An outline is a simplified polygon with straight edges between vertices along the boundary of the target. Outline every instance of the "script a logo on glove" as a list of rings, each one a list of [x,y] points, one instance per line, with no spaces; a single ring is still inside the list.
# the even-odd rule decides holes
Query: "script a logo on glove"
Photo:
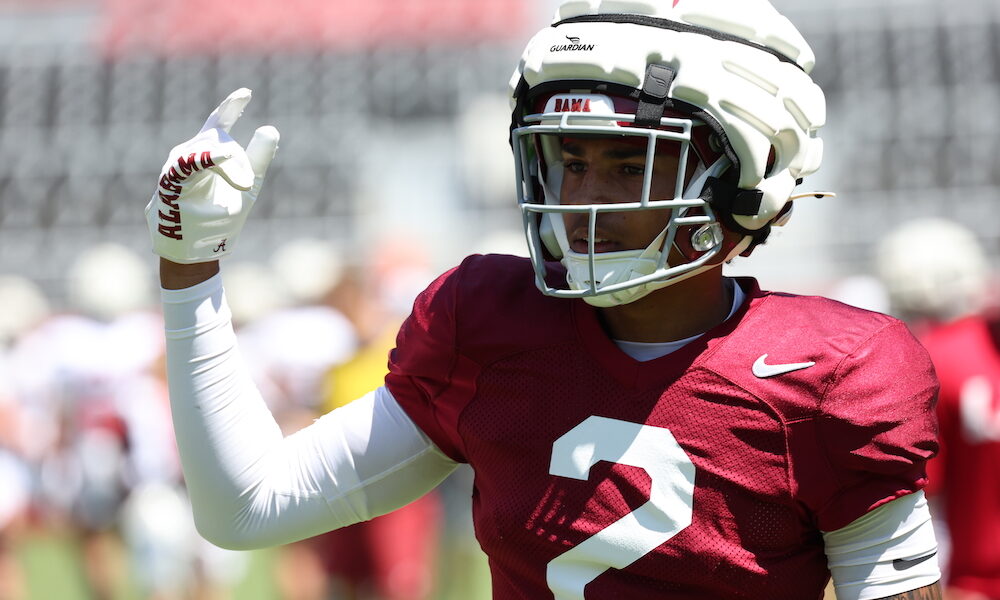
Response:
[[[209,151],[201,152],[200,161],[196,158],[196,153],[178,157],[177,166],[171,166],[169,170],[160,177],[158,195],[160,201],[167,211],[159,210],[158,214],[159,218],[158,232],[162,235],[177,240],[183,240],[180,209],[177,203],[182,191],[182,183],[193,173],[215,166]]]

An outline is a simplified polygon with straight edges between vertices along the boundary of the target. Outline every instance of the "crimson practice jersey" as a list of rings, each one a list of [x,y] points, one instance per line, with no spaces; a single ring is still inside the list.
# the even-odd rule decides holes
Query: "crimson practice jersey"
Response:
[[[978,317],[970,317],[931,331],[923,338],[936,367],[941,386],[938,414],[940,421],[942,450],[940,456],[930,462],[931,495],[940,492],[945,496],[945,512],[952,543],[948,572],[949,585],[984,594],[990,598],[1000,598],[1000,354],[986,321]]]
[[[596,310],[582,301],[545,297],[536,290],[527,259],[476,255],[435,281],[418,299],[390,357],[387,386],[410,416],[445,453],[474,467],[473,514],[477,538],[490,561],[495,599],[729,599],[820,598],[829,577],[820,531],[838,529],[877,506],[923,487],[925,461],[937,451],[933,411],[936,383],[927,355],[900,321],[821,298],[762,292],[752,279],[740,280],[749,301],[728,321],[671,355],[640,364],[620,351],[602,330]]]

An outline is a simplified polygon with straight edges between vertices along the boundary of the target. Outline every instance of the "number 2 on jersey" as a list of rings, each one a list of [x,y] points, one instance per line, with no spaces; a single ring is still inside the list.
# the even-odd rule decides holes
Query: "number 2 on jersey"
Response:
[[[553,446],[550,474],[584,481],[588,479],[591,468],[599,462],[606,461],[645,469],[651,480],[650,498],[646,503],[551,561],[547,569],[547,583],[556,600],[584,600],[584,587],[609,568],[623,569],[670,539],[690,524],[692,519],[695,466],[668,429],[600,417],[592,416],[558,439]]]

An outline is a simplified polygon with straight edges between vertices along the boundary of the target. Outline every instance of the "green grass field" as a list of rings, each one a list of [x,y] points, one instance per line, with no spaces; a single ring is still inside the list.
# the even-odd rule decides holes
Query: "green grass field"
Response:
[[[68,538],[52,534],[37,534],[29,536],[18,544],[16,553],[26,572],[27,597],[15,600],[93,600],[86,588],[80,555]],[[489,600],[489,575],[485,559],[471,539],[453,539],[445,543],[440,560],[438,587],[431,600]],[[282,600],[273,576],[275,549],[252,551],[246,577],[234,588],[229,596],[230,600]],[[135,587],[124,563],[125,570],[120,576],[121,584],[112,600],[144,600]],[[833,591],[831,586],[826,590],[826,598],[834,598]]]
[[[88,590],[81,554],[75,542],[69,537],[56,534],[37,533],[20,540],[16,547],[16,553],[23,567],[28,600],[92,600]],[[271,572],[274,550],[251,552],[251,564],[246,577],[232,593],[232,597],[242,600],[273,600],[279,598]],[[116,571],[116,591],[114,600],[142,600],[142,596],[135,585],[129,564],[123,556],[119,564],[109,566]]]
[[[74,541],[70,537],[52,533],[32,533],[22,538],[15,546],[15,553],[22,567],[25,578],[26,600],[94,600],[87,589],[81,555]],[[487,600],[489,596],[489,577],[485,559],[471,539],[447,539],[443,544],[436,590],[432,600]],[[274,577],[274,560],[277,549],[250,551],[250,563],[245,576],[228,596],[234,600],[281,600]],[[134,583],[130,566],[123,555],[117,563],[111,566],[115,571],[116,588],[113,600],[144,600]]]

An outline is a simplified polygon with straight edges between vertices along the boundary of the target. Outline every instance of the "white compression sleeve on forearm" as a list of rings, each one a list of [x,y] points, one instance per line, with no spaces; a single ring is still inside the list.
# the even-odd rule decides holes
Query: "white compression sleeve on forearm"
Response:
[[[825,548],[838,600],[870,600],[902,593],[935,583],[941,576],[936,554],[937,544],[927,502],[922,490],[887,503],[867,513],[842,529],[823,533]]]
[[[439,483],[457,467],[418,429],[384,387],[327,415],[285,439],[240,358],[219,274],[210,280],[183,290],[162,290],[167,347],[167,372],[175,431],[198,530],[210,541],[226,548],[245,549],[289,542],[385,514],[418,498]]]

